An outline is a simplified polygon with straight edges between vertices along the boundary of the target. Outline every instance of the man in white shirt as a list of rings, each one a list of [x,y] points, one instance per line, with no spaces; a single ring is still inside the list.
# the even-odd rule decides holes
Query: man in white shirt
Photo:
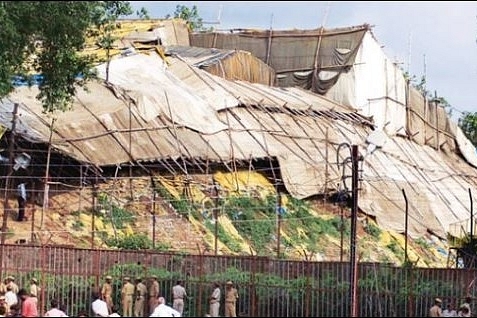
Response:
[[[50,305],[51,305],[51,309],[46,312],[44,316],[47,317],[68,317],[65,312],[59,309],[59,305],[56,299],[52,299]]]
[[[92,303],[92,310],[96,317],[107,317],[109,316],[109,312],[107,303],[101,299],[99,293],[94,291],[93,296],[94,301]]]
[[[18,298],[16,293],[12,290],[12,286],[8,285],[10,286],[7,286],[7,291],[3,297],[5,298],[5,301],[7,305],[7,312],[9,312],[11,306],[18,304]],[[1,295],[0,297],[2,297]]]
[[[152,314],[148,317],[181,317],[181,316],[180,312],[179,312],[173,308],[167,305],[164,297],[159,297],[158,300],[158,305],[154,310]]]

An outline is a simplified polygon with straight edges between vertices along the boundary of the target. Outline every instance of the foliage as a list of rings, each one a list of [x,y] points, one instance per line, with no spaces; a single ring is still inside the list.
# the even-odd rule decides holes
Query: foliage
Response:
[[[200,16],[198,12],[198,9],[196,5],[194,5],[190,8],[184,5],[177,5],[174,14],[174,18],[179,18],[185,20],[192,31],[200,31],[204,29],[203,26],[203,20]],[[167,15],[166,18],[170,18],[170,15]]]
[[[452,107],[448,101],[443,97],[438,97],[436,92],[433,97],[432,94],[426,87],[427,82],[425,76],[423,76],[418,80],[415,75],[411,76],[408,72],[404,72],[403,74],[406,81],[407,81],[415,88],[426,98],[433,101],[438,105],[444,108],[449,115],[452,116]]]
[[[78,88],[85,87],[85,83],[97,77],[93,67],[94,56],[79,53],[85,46],[86,35],[91,34],[92,30],[99,27],[101,31],[97,34],[99,43],[104,47],[109,48],[113,40],[110,32],[115,26],[115,20],[120,16],[132,13],[130,6],[128,1],[0,1],[0,37],[1,41],[0,50],[0,98],[6,96],[11,93],[16,85],[29,85],[38,84],[39,92],[36,98],[42,102],[44,113],[53,113],[58,110],[63,111],[69,110],[72,105],[73,98]],[[138,14],[145,16],[148,12],[142,9]]]
[[[149,12],[143,7],[141,8],[139,8],[141,9],[136,11],[136,15],[137,15],[139,19],[143,19],[147,20],[150,19]]]
[[[148,236],[144,234],[136,234],[134,235],[128,235],[120,237],[106,239],[105,242],[108,246],[128,250],[139,250],[148,249],[152,248],[152,242]]]
[[[474,146],[475,147],[477,147],[477,112],[463,112],[462,116],[458,119],[458,125],[461,129],[464,134]]]
[[[244,196],[235,197],[231,196],[224,203],[223,209],[232,220],[232,222],[240,235],[251,242],[254,248],[259,254],[263,255],[267,253],[267,246],[270,242],[276,230],[275,225],[276,197],[274,196],[268,196],[264,202],[259,198]]]
[[[378,240],[382,232],[382,230],[372,222],[367,222],[367,224],[365,228],[364,229],[366,233],[367,233]]]
[[[75,220],[73,224],[72,225],[73,230],[79,231],[85,226],[83,222],[80,220]]]
[[[230,250],[234,252],[239,253],[242,251],[241,246],[224,228],[220,223],[217,226],[217,236],[218,240],[227,246]],[[213,233],[215,232],[215,219],[213,223],[211,220],[206,220],[205,223],[206,227]]]
[[[159,195],[169,202],[178,213],[184,216],[188,216],[189,214],[190,213],[195,211],[194,207],[187,198],[186,198],[182,195],[177,199],[164,187],[160,185],[155,187],[155,191],[157,191]]]
[[[132,224],[135,220],[135,215],[131,212],[124,209],[111,202],[110,198],[104,193],[100,193],[98,196],[98,201],[101,206],[109,213],[100,217],[105,221],[110,220],[115,229],[124,229],[126,226],[126,224]]]
[[[132,14],[132,9],[129,2],[119,1],[106,1],[101,5],[95,6],[93,13],[93,18],[94,28],[89,29],[89,36],[95,37],[97,40],[97,45],[106,50],[106,82],[109,82],[109,69],[111,56],[110,53],[114,43],[119,38],[112,35],[117,26],[116,20],[121,16],[126,16]]]

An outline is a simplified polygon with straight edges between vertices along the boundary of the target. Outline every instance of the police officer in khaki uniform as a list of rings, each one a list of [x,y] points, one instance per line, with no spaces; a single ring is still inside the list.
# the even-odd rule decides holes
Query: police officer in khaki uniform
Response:
[[[233,286],[233,282],[231,281],[227,281],[226,285],[225,294],[225,317],[237,317],[236,314],[236,302],[238,298],[239,298],[237,289]]]
[[[157,276],[152,274],[151,279],[152,281],[149,287],[148,293],[149,295],[149,302],[148,300],[149,308],[149,314],[153,313],[158,304],[159,290],[159,284],[157,280]]]
[[[38,286],[38,282],[36,278],[31,278],[30,285],[30,297],[33,297],[36,301],[38,305],[38,299],[40,295],[41,288]]]
[[[130,282],[130,277],[124,277],[124,284],[121,291],[121,296],[123,313],[121,314],[125,317],[132,317],[133,315],[133,297],[135,293],[135,285]]]
[[[108,276],[105,277],[105,281],[102,286],[101,291],[101,299],[106,302],[108,309],[110,315],[112,312],[113,301],[112,298],[113,291],[112,284],[112,277],[108,275]]]
[[[137,278],[136,279],[136,286],[135,292],[136,298],[134,308],[134,313],[135,317],[145,317],[146,315],[146,304],[147,290],[147,286],[143,283],[141,278],[139,277]]]
[[[187,293],[184,286],[183,287],[183,282],[182,280],[178,280],[176,284],[177,285],[174,285],[172,289],[173,303],[173,308],[178,311],[181,315],[182,316],[183,315],[184,305],[184,300],[187,296]]]

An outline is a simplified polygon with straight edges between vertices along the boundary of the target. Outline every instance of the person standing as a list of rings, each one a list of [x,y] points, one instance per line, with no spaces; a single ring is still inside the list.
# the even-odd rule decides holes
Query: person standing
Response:
[[[109,314],[109,309],[107,303],[101,298],[101,294],[99,292],[95,291],[94,291],[92,295],[93,297],[93,301],[91,305],[91,308],[95,317],[108,317],[110,313]]]
[[[459,317],[472,317],[471,303],[472,299],[471,297],[467,296],[465,299],[464,303],[459,307],[458,314]]]
[[[25,214],[25,210],[27,198],[26,187],[26,183],[22,182],[17,187],[17,192],[18,212],[17,221],[21,222],[22,221],[26,221]]]
[[[152,313],[158,304],[159,290],[159,284],[157,280],[157,276],[152,274],[151,279],[152,281],[149,287],[148,293],[149,295],[149,299],[148,303],[149,307],[149,314],[153,314]]]
[[[121,291],[122,309],[123,309],[122,315],[126,317],[132,317],[133,315],[133,297],[135,293],[135,287],[130,281],[130,277],[125,277],[124,279],[124,283],[123,287]]]
[[[238,298],[239,298],[237,289],[233,286],[233,282],[231,281],[227,281],[226,283],[225,296],[225,317],[236,317],[236,302]]]
[[[101,299],[105,301],[107,305],[109,314],[112,313],[113,300],[112,299],[113,290],[112,285],[112,277],[108,275],[108,276],[105,277],[105,281],[102,286],[101,291]]]
[[[38,310],[36,302],[37,301],[30,297],[29,293],[26,289],[22,288],[19,292],[18,295],[21,300],[21,313],[22,317],[38,317]]]
[[[15,277],[13,276],[8,276],[7,279],[7,286],[10,285],[12,289],[13,292],[17,294],[19,293],[19,287],[15,282]]]
[[[10,286],[7,286],[7,291],[4,296],[7,307],[7,314],[10,310],[10,306],[11,307],[14,305],[18,304],[18,299],[17,294],[12,291],[12,286],[8,285]]]
[[[449,302],[446,307],[447,308],[442,311],[442,316],[445,317],[457,317],[457,312],[453,303]]]
[[[429,317],[441,317],[442,315],[442,307],[441,309],[442,300],[439,298],[435,298],[434,303],[434,304],[429,310]]]
[[[213,290],[209,298],[209,313],[211,317],[219,317],[220,301],[221,292],[220,288],[220,284],[216,281],[214,284]]]
[[[36,278],[32,278],[30,282],[30,295],[38,304],[38,299],[40,295],[41,288],[38,286],[38,282]]]
[[[172,307],[176,310],[182,315],[183,315],[184,305],[184,300],[187,296],[187,293],[182,280],[178,280],[175,286],[173,286],[172,291],[173,301],[173,305]]]
[[[136,297],[134,309],[134,313],[135,317],[145,317],[146,312],[145,307],[146,309],[146,304],[147,288],[140,277],[136,277],[136,284],[135,291]]]

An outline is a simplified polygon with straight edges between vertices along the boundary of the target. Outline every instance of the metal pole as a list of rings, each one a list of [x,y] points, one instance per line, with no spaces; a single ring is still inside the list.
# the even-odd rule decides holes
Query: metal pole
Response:
[[[473,219],[473,203],[471,190],[470,188],[468,189],[470,201],[470,234],[471,244],[472,242],[473,243],[473,239],[474,238],[473,231],[474,222]],[[473,244],[471,245],[473,248]]]
[[[151,206],[152,212],[151,210],[152,220],[152,248],[155,249],[156,233],[156,186],[154,178],[152,174],[151,175],[151,183],[153,194],[152,202]]]
[[[281,258],[280,257],[281,229],[281,223],[282,217],[281,213],[282,205],[282,200],[281,195],[282,194],[278,193],[277,201],[278,205],[277,203],[278,208],[276,212],[277,216],[277,259]]]
[[[359,161],[358,146],[353,144],[352,149],[352,199],[351,222],[350,256],[350,280],[351,286],[350,291],[351,313],[351,317],[357,317],[357,272],[356,243],[356,239],[357,233],[356,229],[357,225],[358,195],[358,163]]]
[[[405,262],[407,265],[408,261],[408,202],[406,194],[404,189],[402,189],[402,191],[405,201]]]
[[[213,187],[214,207],[214,217],[215,221],[214,228],[214,255],[218,255],[218,213],[219,195],[219,191],[218,187],[216,183],[215,182]]]
[[[344,204],[340,203],[340,216],[341,220],[340,225],[340,262],[343,262],[343,258],[344,254],[343,248],[344,244],[344,227],[345,229],[344,220],[344,216],[343,205]]]
[[[96,178],[93,185],[93,189],[92,208],[92,212],[91,235],[91,249],[94,249],[95,243],[94,244],[95,238],[95,219],[97,208],[97,199],[96,201],[97,195],[97,189]]]
[[[153,193],[152,212],[152,218],[153,226],[152,241],[152,245],[153,249],[155,249],[156,233],[156,212],[155,214],[156,208],[156,193],[155,188]]]

